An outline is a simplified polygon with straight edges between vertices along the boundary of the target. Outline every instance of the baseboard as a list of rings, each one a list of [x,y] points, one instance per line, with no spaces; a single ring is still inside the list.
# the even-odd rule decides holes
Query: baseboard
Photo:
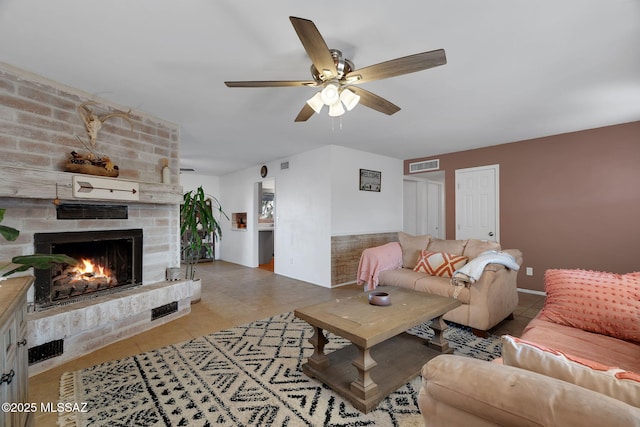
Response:
[[[518,293],[519,292],[544,296],[546,297],[546,293],[542,291],[530,290],[529,289],[517,288]]]
[[[352,285],[357,283],[358,282],[354,280],[354,281],[345,282],[337,284],[333,284],[332,283],[331,288],[336,288],[345,286]]]

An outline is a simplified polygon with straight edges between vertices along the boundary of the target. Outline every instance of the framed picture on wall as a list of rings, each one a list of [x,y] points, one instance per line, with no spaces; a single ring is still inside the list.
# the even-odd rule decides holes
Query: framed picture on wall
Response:
[[[376,171],[364,169],[360,169],[360,176],[359,189],[362,191],[368,191],[381,192],[381,171]]]

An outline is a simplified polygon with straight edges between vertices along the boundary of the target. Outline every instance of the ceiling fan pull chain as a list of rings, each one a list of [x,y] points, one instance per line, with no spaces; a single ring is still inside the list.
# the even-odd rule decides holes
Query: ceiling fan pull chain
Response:
[[[335,117],[331,117],[332,131],[333,132],[337,131],[336,130],[336,121],[338,122],[338,126],[337,130],[340,131],[342,131],[343,127],[342,116],[337,116]]]

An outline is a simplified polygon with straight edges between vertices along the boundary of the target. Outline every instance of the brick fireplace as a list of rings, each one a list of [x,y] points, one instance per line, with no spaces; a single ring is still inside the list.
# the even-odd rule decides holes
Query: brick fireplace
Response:
[[[62,298],[71,303],[52,307],[51,301],[45,302],[46,310],[34,311],[37,301],[35,286],[28,293],[29,314],[28,349],[60,340],[65,341],[63,354],[30,365],[28,372],[32,375],[118,340],[151,328],[190,312],[191,282],[165,282],[166,268],[179,266],[179,206],[183,192],[179,182],[179,126],[137,111],[131,111],[133,130],[126,121],[119,118],[105,122],[93,151],[108,156],[119,167],[120,175],[116,180],[136,182],[139,187],[137,200],[79,199],[73,195],[72,174],[64,171],[63,165],[70,151],[83,151],[77,137],[86,139],[86,131],[76,108],[85,101],[93,101],[96,109],[129,111],[129,107],[122,106],[0,62],[0,168],[3,178],[0,182],[0,207],[7,210],[2,224],[21,230],[16,242],[0,244],[0,260],[6,260],[18,255],[34,253],[35,236],[56,233],[99,233],[117,230],[140,230],[142,235],[140,257],[138,272],[122,280],[132,285],[121,292],[102,294],[94,298],[75,299],[71,286],[62,286],[68,294]],[[128,212],[126,218],[58,219],[57,205],[60,201],[65,204],[80,207],[86,204],[105,206],[124,205]],[[152,322],[151,312],[168,305],[178,306],[175,312]],[[169,165],[171,183],[162,183],[162,165],[166,159]],[[103,257],[116,256],[119,249],[106,247]]]

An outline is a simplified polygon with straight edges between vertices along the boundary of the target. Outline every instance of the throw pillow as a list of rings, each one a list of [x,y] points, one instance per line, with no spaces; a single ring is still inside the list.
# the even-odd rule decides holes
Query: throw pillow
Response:
[[[462,255],[467,244],[468,240],[454,240],[432,239],[426,249],[432,252],[443,252],[458,255]]]
[[[525,369],[578,385],[625,402],[633,406],[640,407],[639,395],[640,397],[640,374],[613,367],[605,366],[599,363],[574,356],[514,337],[505,334],[502,338],[502,356],[504,364]]]
[[[403,259],[403,267],[412,269],[416,266],[421,250],[426,249],[432,236],[428,235],[415,236],[402,232],[398,232],[398,237],[400,245],[402,249]]]
[[[546,301],[540,313],[541,318],[552,322],[610,336],[621,339],[640,343],[640,278],[637,273],[621,274],[581,270],[552,269],[545,272],[545,281]]]
[[[417,272],[423,272],[433,276],[448,277],[452,277],[454,272],[466,264],[468,260],[468,257],[441,252],[431,252],[426,250],[422,250],[421,255],[414,269]]]

